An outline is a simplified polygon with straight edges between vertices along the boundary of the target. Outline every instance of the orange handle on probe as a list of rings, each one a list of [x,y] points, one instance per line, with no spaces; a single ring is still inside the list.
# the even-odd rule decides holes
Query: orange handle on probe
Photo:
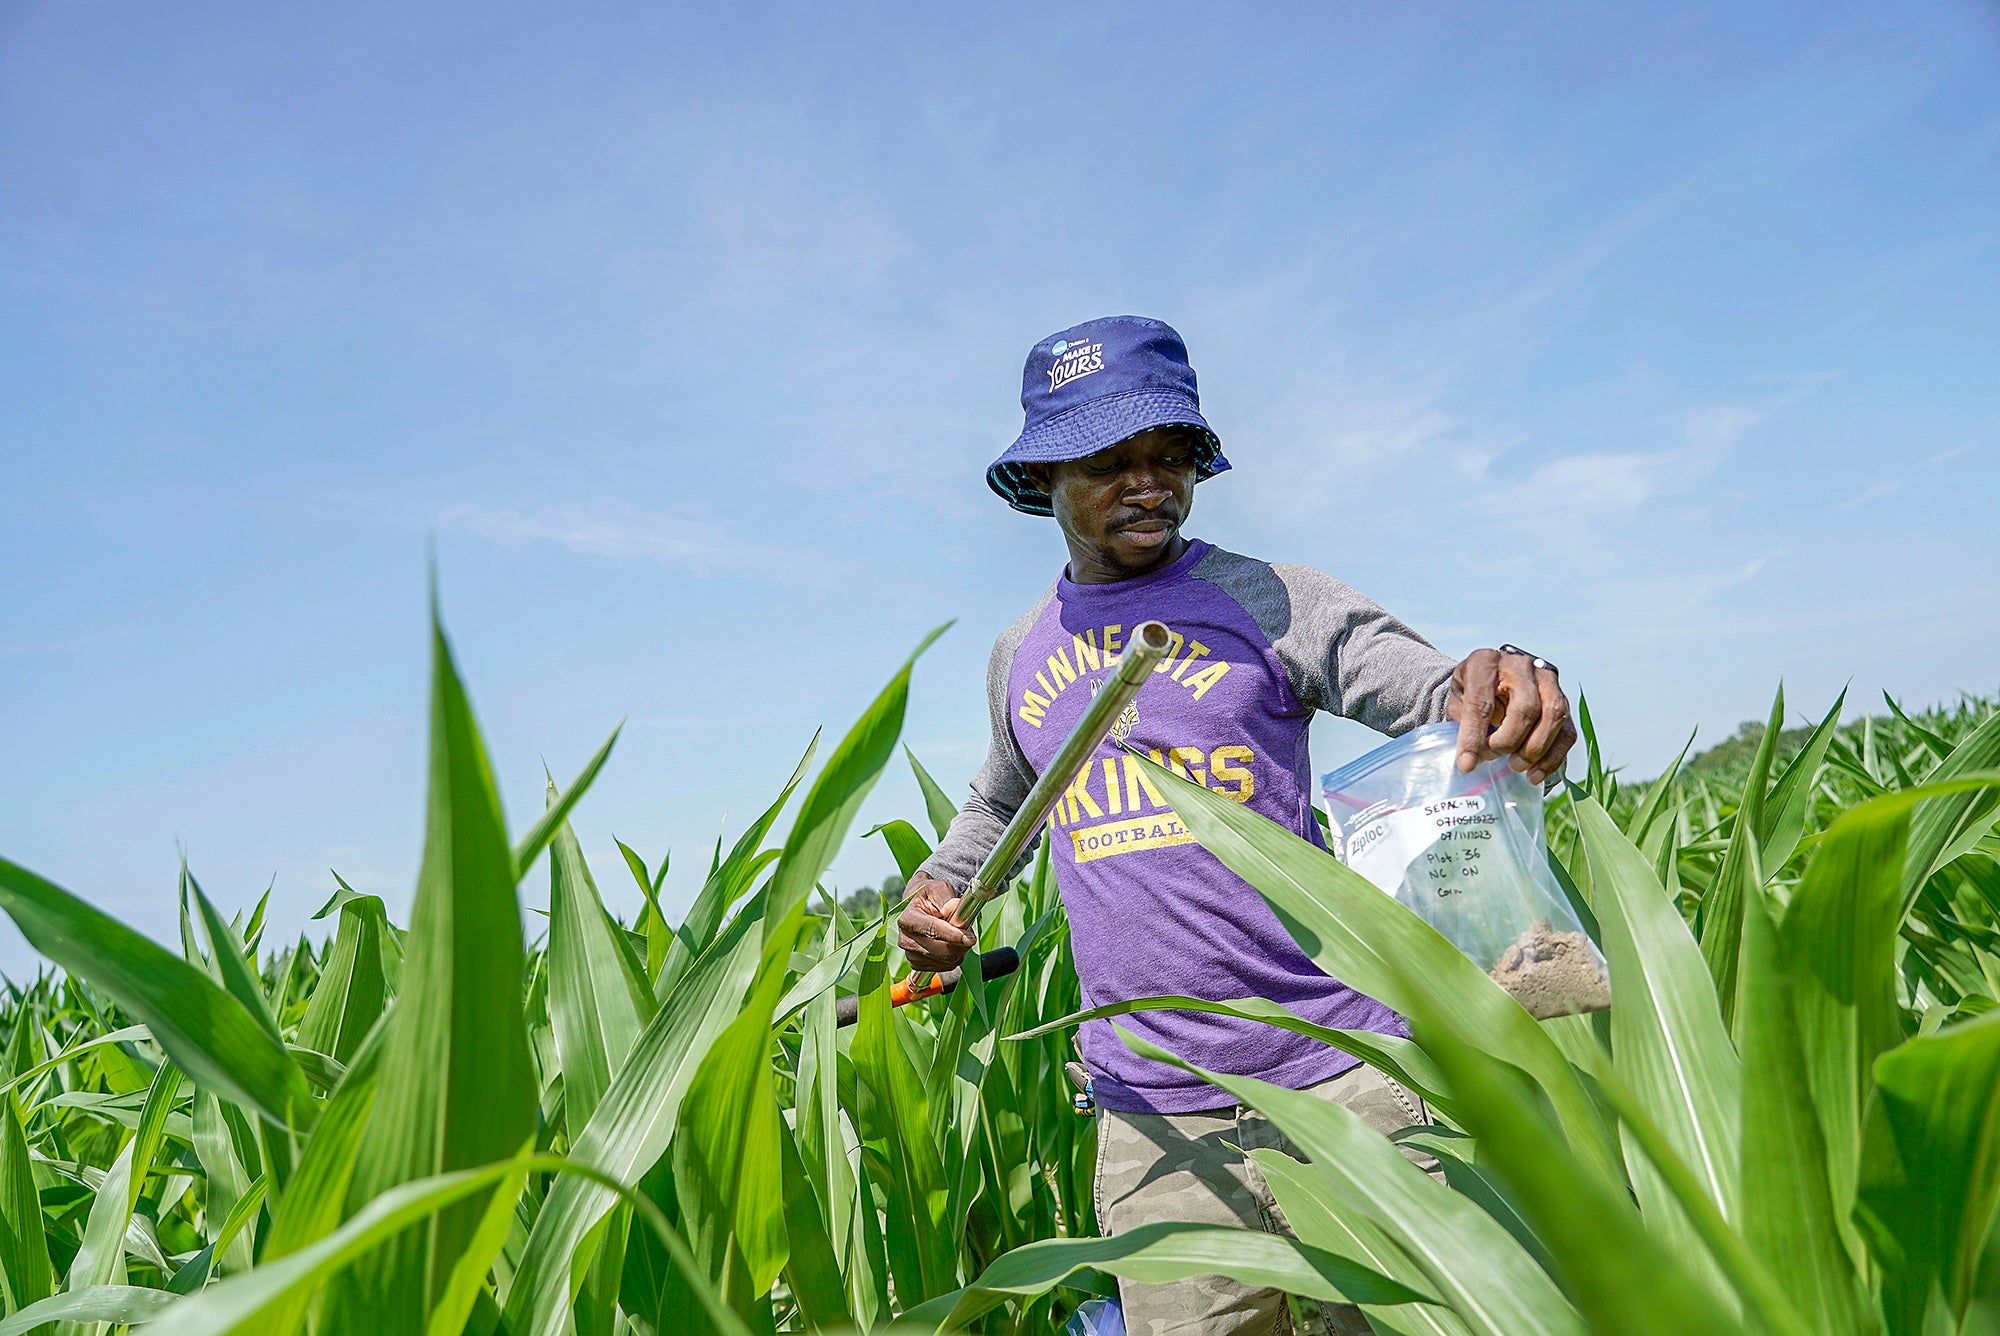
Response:
[[[960,982],[962,970],[956,968],[934,976],[918,988],[914,982],[920,976],[913,974],[890,984],[890,1000],[893,1007],[901,1007],[912,1001],[952,992]],[[968,959],[975,962],[982,980],[991,981],[1011,974],[1019,968],[1019,956],[1013,947],[1002,947]],[[842,1027],[851,1026],[858,1020],[860,999],[857,994],[839,997],[836,1004],[837,1024]]]
[[[922,988],[913,988],[912,980],[915,976],[896,981],[891,985],[890,994],[891,1006],[902,1007],[910,1002],[938,995],[945,991],[945,981],[941,975],[932,974]]]

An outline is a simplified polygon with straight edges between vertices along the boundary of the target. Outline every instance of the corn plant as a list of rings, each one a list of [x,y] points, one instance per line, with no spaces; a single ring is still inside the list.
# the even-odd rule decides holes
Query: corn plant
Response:
[[[1837,734],[1838,703],[1774,779],[1782,699],[1737,792],[1720,804],[1709,780],[1666,777],[1623,803],[1595,751],[1557,822],[1570,856],[1555,866],[1610,963],[1614,1003],[1609,1013],[1538,1023],[1422,920],[1314,846],[1192,783],[1164,773],[1157,781],[1194,836],[1257,889],[1319,966],[1406,1014],[1415,1038],[1403,1042],[1320,1030],[1264,1001],[1202,1006],[1268,1021],[1346,1048],[1427,1097],[1441,1121],[1402,1138],[1437,1155],[1450,1186],[1435,1183],[1342,1108],[1253,1079],[1201,1072],[1223,1092],[1266,1113],[1307,1159],[1256,1153],[1298,1237],[1440,1301],[1364,1308],[1376,1331],[1404,1333],[1939,1333],[1994,1330],[2000,1321],[2000,1259],[1990,1235],[2000,1191],[2000,1016],[1994,1016],[1995,817],[2000,807],[2000,714],[1982,704],[1957,711],[1947,734],[1896,711],[1890,728],[1863,722],[1858,743]],[[1170,996],[1096,1009],[1029,1033],[1148,1007],[1193,1004]],[[1138,1052],[1186,1065],[1128,1034]]]
[[[334,928],[328,942],[266,943],[265,908],[226,918],[184,867],[178,954],[24,868],[0,860],[0,904],[59,971],[8,989],[0,1007],[0,1333],[142,1324],[157,1333],[315,1332],[721,1333],[935,1328],[952,1308],[987,1331],[1043,1331],[1119,1271],[1150,1279],[1209,1271],[1219,1259],[1307,1294],[1415,1297],[1367,1269],[1293,1241],[1175,1226],[1115,1241],[1091,1237],[1092,1123],[1073,1116],[1060,1074],[1067,1041],[998,1042],[1077,1008],[1077,984],[1046,858],[985,919],[982,944],[1015,946],[1025,964],[1010,979],[965,985],[929,1008],[891,1009],[888,919],[851,923],[819,883],[898,742],[914,654],[816,770],[811,748],[770,806],[725,850],[719,842],[689,912],[670,924],[659,903],[664,868],[619,845],[646,907],[629,928],[608,914],[570,822],[616,735],[519,835],[509,835],[480,733],[446,641],[434,619],[427,833],[407,929],[394,925],[384,901],[340,883],[319,916]],[[550,887],[546,936],[525,936],[518,887],[545,853]],[[874,829],[908,874],[930,851],[917,825],[899,820]],[[911,755],[933,833],[954,815],[942,791]],[[836,999],[859,993],[859,1025],[838,1028]]]
[[[0,998],[0,1336],[35,1331],[605,1333],[1054,1329],[1077,1299],[1113,1284],[1222,1272],[1324,1302],[1357,1301],[1381,1332],[1970,1331],[1997,1288],[1985,1233],[1994,1211],[1996,850],[1991,831],[2000,728],[1986,703],[1812,730],[1789,751],[1777,723],[1738,771],[1673,770],[1645,789],[1622,788],[1592,747],[1586,776],[1551,814],[1557,864],[1612,966],[1616,1004],[1607,1016],[1538,1023],[1418,920],[1313,848],[1170,774],[1158,780],[1194,833],[1261,890],[1320,964],[1409,1014],[1416,1039],[1318,1032],[1428,1096],[1442,1122],[1405,1135],[1439,1156],[1449,1188],[1416,1173],[1386,1141],[1311,1098],[1231,1076],[1210,1079],[1271,1115],[1309,1160],[1259,1153],[1299,1238],[1167,1223],[1097,1239],[1089,1194],[1094,1123],[1074,1117],[1060,1071],[1080,998],[1046,853],[981,922],[982,948],[1017,947],[1021,970],[919,1007],[891,1008],[887,986],[902,970],[882,917],[852,922],[820,885],[868,790],[895,757],[915,654],[816,768],[810,747],[766,811],[709,858],[701,888],[677,924],[660,907],[666,860],[617,846],[644,906],[629,927],[609,915],[571,823],[614,743],[510,836],[466,691],[435,622],[426,843],[406,929],[381,899],[337,882],[320,916],[331,936],[270,943],[265,906],[226,917],[183,867],[179,951],[165,949],[27,870],[0,860],[0,904],[56,967]],[[954,815],[941,786],[908,754],[925,811],[869,830],[910,874]],[[1268,1001],[1130,1003],[1205,1006],[1317,1033]],[[521,885],[546,865],[546,932],[522,931]],[[859,1024],[839,1028],[836,1001],[859,997]]]

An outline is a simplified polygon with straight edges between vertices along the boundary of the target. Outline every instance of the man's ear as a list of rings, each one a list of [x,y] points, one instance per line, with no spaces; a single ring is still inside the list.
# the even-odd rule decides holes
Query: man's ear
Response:
[[[1021,465],[1022,473],[1035,488],[1046,495],[1050,494],[1052,481],[1052,469],[1047,463],[1028,462]]]

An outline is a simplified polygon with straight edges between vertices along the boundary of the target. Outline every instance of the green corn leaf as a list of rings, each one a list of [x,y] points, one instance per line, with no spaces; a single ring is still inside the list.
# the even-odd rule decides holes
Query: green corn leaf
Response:
[[[590,1265],[579,1286],[572,1310],[576,1336],[613,1336],[618,1329],[618,1301],[631,1240],[631,1208],[621,1202],[601,1220],[590,1245],[592,1255]]]
[[[299,1251],[334,1232],[340,1226],[361,1141],[373,1106],[387,1025],[379,1023],[363,1041],[321,1115],[293,1177],[275,1211],[264,1245],[263,1259],[266,1263]],[[296,1295],[269,1314],[265,1336],[288,1336],[301,1329],[311,1295]],[[218,1235],[217,1249],[226,1253],[229,1246]]]
[[[226,1252],[260,1210],[269,1188],[269,1179],[267,1175],[259,1177],[235,1203],[224,1219],[214,1238],[170,1277],[166,1288],[177,1294],[191,1293],[201,1289],[212,1273],[214,1256],[219,1252]]]
[[[1953,1330],[1964,1317],[1980,1256],[2000,1195],[2000,1010],[1900,1045],[1876,1061],[1877,1092],[1865,1125],[1857,1216],[1882,1276],[1883,1309],[1891,1336],[1916,1336],[1929,1330],[1923,1323],[1933,1290],[1940,1295]]]
[[[1680,877],[1681,842],[1677,821],[1668,825],[1657,849],[1649,851],[1657,877],[1671,904],[1680,907],[1685,900],[1686,888]]]
[[[172,1272],[173,1266],[162,1248],[153,1222],[148,1216],[135,1212],[128,1221],[123,1242],[123,1250],[128,1257],[150,1267],[164,1275]]]
[[[75,1042],[54,1056],[22,1070],[4,1085],[0,1085],[0,1093],[8,1093],[31,1084],[42,1075],[92,1050],[107,1046],[149,1040],[152,1034],[145,1025],[123,1027]],[[24,1027],[20,1033],[25,1037]]]
[[[1602,761],[1602,753],[1586,694],[1578,692],[1578,726],[1586,752],[1586,777],[1584,788],[1587,794],[1603,801],[1607,800],[1607,773]]]
[[[944,791],[910,749],[906,745],[904,751],[924,800],[927,816],[937,839],[944,839],[958,811]]]
[[[183,855],[180,865],[178,884],[179,933],[184,957],[189,963],[205,970],[207,963],[206,958],[199,945],[198,937],[193,924],[193,914],[189,902],[189,875],[186,860]]]
[[[819,996],[832,988],[866,957],[877,931],[877,926],[872,923],[834,945],[829,946],[811,968],[802,975],[781,1000],[778,1009],[778,1020],[782,1023]]]
[[[1909,715],[1894,697],[1884,690],[1883,699],[1906,736],[1914,739],[1937,760],[1944,760],[1951,747],[1937,734],[1925,728]]]
[[[125,1279],[125,1235],[131,1220],[130,1202],[140,1179],[134,1173],[134,1157],[138,1144],[136,1137],[122,1149],[103,1178],[94,1197],[79,1247],[71,1263],[65,1289],[72,1291],[110,1284],[122,1284]]]
[[[1567,1152],[1561,1132],[1545,1113],[1541,1098],[1526,1075],[1477,1051],[1443,1007],[1421,1001],[1410,1016],[1420,1041],[1461,1093],[1468,1129],[1479,1141],[1482,1161],[1497,1174],[1535,1233],[1547,1242],[1565,1292],[1594,1330],[1633,1336],[1681,1336],[1689,1332],[1722,1333],[1744,1331],[1724,1301],[1644,1227],[1627,1194],[1585,1172]],[[1795,1324],[1786,1336],[1806,1336]]]
[[[1864,797],[1881,796],[1886,790],[1869,768],[1866,760],[1841,738],[1836,736],[1829,748],[1828,760],[1831,767],[1840,772],[1842,778],[1852,782]],[[1871,720],[1863,718],[1864,739],[1872,731]]]
[[[25,1133],[15,1098],[10,1092],[0,1091],[0,1294],[8,1311],[18,1310],[48,1297],[55,1290],[55,1275],[48,1252],[43,1211],[31,1165]]]
[[[277,974],[269,996],[270,1009],[282,1019],[291,1016],[294,1003],[304,1000],[317,976],[316,948],[302,930],[292,947],[288,949],[289,960]],[[274,957],[274,969],[284,957]]]
[[[649,980],[657,978],[674,938],[672,929],[660,905],[659,890],[666,874],[668,859],[664,856],[658,876],[650,876],[643,860],[634,850],[623,842],[614,839],[628,868],[638,885],[647,907],[645,922],[646,950],[646,975]]]
[[[1776,1330],[1793,1331],[1797,1318],[1788,1300],[1769,1272],[1703,1190],[1695,1176],[1670,1145],[1641,1102],[1622,1086],[1615,1074],[1606,1071],[1599,1082],[1598,1093],[1619,1120],[1623,1134],[1634,1141],[1680,1207],[1736,1291],[1756,1311],[1767,1316],[1766,1325]]]
[[[310,918],[315,921],[323,920],[335,914],[349,902],[366,898],[363,893],[355,889],[344,880],[337,871],[330,871],[336,882],[338,889]]]
[[[1540,1022],[1544,1032],[1581,1075],[1592,1080],[1600,1077],[1611,1061],[1608,1050],[1609,1018],[1608,1013],[1574,1014],[1551,1018]],[[1595,935],[1594,928],[1587,935]]]
[[[1719,1011],[1714,981],[1681,917],[1660,886],[1646,860],[1594,799],[1577,803],[1576,815],[1597,892],[1597,909],[1614,998],[1610,1021],[1613,1072],[1650,1110],[1674,1152],[1691,1168],[1705,1195],[1726,1218],[1738,1215],[1742,1070]],[[1627,1164],[1646,1221],[1678,1252],[1683,1264],[1703,1269],[1707,1256],[1684,1217],[1667,1202],[1670,1194],[1649,1165],[1628,1151]]]
[[[145,1090],[123,1094],[113,1094],[96,1091],[69,1091],[57,1094],[24,1112],[25,1118],[43,1110],[81,1109],[96,1117],[135,1130],[139,1127],[141,1113],[145,1100]],[[188,1117],[179,1114],[170,1116],[173,1130],[184,1141],[192,1135]]]
[[[345,1070],[345,1065],[323,1053],[296,1045],[288,1044],[287,1049],[312,1088],[317,1092],[328,1092],[337,1086]]]
[[[1300,1242],[1363,1265],[1422,1294],[1429,1288],[1419,1266],[1384,1232],[1338,1194],[1329,1191],[1310,1166],[1271,1148],[1249,1151]],[[1470,1329],[1451,1309],[1434,1303],[1413,1303],[1361,1306],[1368,1324],[1383,1336],[1468,1336]]]
[[[89,980],[145,1025],[176,1065],[201,1085],[214,1090],[280,1124],[311,1118],[313,1106],[307,1083],[283,1047],[243,1005],[193,965],[51,883],[6,860],[0,858],[0,903],[35,948],[74,976]]]
[[[1034,1152],[1030,1148],[1031,1127],[1042,1120],[1031,1095],[1024,1099],[1016,1082],[1023,1061],[1012,1046],[1002,1046],[998,1060],[989,1067],[982,1085],[979,1130],[986,1143],[980,1167],[984,1200],[993,1209],[998,1247],[1017,1247],[1048,1231],[1036,1228],[1035,1215],[1048,1205],[1046,1188],[1033,1173]],[[1060,1166],[1065,1160],[1058,1146],[1051,1146],[1050,1159]],[[1036,1066],[1052,1076],[1052,1067]]]
[[[547,954],[549,1014],[564,1081],[566,1117],[576,1127],[584,1126],[637,1037],[657,1008],[645,970],[604,907],[574,833],[566,823],[557,829],[551,847],[550,931]],[[549,793],[552,806],[556,798],[552,784]]]
[[[1760,890],[1746,905],[1742,984],[1743,1016],[1742,1231],[1749,1245],[1787,1291],[1806,1331],[1868,1332],[1876,1329],[1872,1305],[1863,1306],[1851,1257],[1842,1236],[1829,1180],[1826,1141],[1815,1108],[1793,1005],[1791,972]]]
[[[1920,890],[1939,869],[1974,847],[2000,816],[2000,791],[1953,789],[1926,800],[1912,815],[1903,892],[1903,912],[1907,915]],[[2000,712],[1996,712],[1965,738],[1926,776],[1926,787],[1967,778],[2000,767]]]
[[[161,1064],[147,1093],[130,1146],[133,1152],[133,1174],[125,1207],[128,1215],[137,1205],[144,1179],[152,1170],[164,1142],[168,1123],[182,1084],[182,1073],[169,1061]]]
[[[742,1263],[750,1287],[743,1299],[768,1292],[788,1257],[780,1147],[781,1129],[770,1057],[772,1017],[802,914],[795,909],[788,924],[770,929],[757,976],[740,1012],[709,1049],[696,1072],[673,1145],[674,1183],[681,1207],[679,1218],[696,1260],[710,1278],[726,1280],[725,1264],[732,1253]]]
[[[18,1082],[29,1079],[26,1075],[45,1052],[43,1026],[38,1011],[22,990],[0,975],[0,983],[12,996],[6,1000],[13,1005],[14,1019],[6,1045],[0,1052],[0,1091],[12,1091]]]
[[[1048,1239],[1020,1248],[993,1262],[971,1286],[932,1301],[905,1316],[908,1321],[935,1322],[937,1332],[956,1331],[1010,1299],[1042,1295],[1087,1267],[1149,1285],[1207,1274],[1226,1274],[1247,1284],[1272,1287],[1311,1298],[1336,1302],[1349,1299],[1385,1304],[1423,1302],[1427,1296],[1355,1263],[1284,1237],[1255,1230],[1159,1221],[1111,1238]]]
[[[1713,978],[1725,1026],[1733,1026],[1736,1013],[1745,885],[1761,885],[1768,870],[1761,864],[1758,842],[1762,834],[1769,776],[1784,717],[1784,694],[1780,686],[1742,790],[1730,839],[1714,883],[1702,899],[1696,923],[1702,951]]]
[[[804,904],[846,836],[855,815],[895,749],[906,712],[910,676],[918,658],[952,625],[946,622],[926,636],[842,740],[807,793],[773,874],[767,920],[773,927],[783,923],[794,907]]]
[[[1650,785],[1624,826],[1625,832],[1634,843],[1645,847],[1659,817],[1668,810],[1668,804],[1675,796],[1674,782],[1680,774],[1682,765],[1695,737],[1693,732],[1668,768]]]
[[[242,1113],[232,1105],[226,1105],[214,1092],[196,1087],[192,1117],[192,1141],[207,1181],[206,1208],[211,1228],[232,1211],[236,1203],[248,1191],[255,1174],[247,1167],[244,1156],[249,1147],[241,1147],[230,1117],[233,1112],[240,1121]],[[251,1240],[245,1236],[229,1248],[220,1250],[224,1268],[234,1270],[246,1268],[253,1262]]]
[[[767,832],[753,825],[735,851],[712,872],[686,918],[675,931],[675,939],[669,946],[663,965],[654,982],[655,998],[662,1001],[678,984],[684,971],[716,941],[727,919],[727,912],[762,876],[766,869],[780,857],[780,849],[756,849],[753,844]],[[768,816],[776,816],[775,806]]]
[[[573,1132],[569,1158],[618,1183],[634,1184],[667,1152],[679,1120],[683,1099],[703,1056],[732,1019],[760,961],[762,902],[754,900],[687,970],[639,1038],[585,1127]],[[552,1186],[536,1217],[503,1306],[508,1332],[560,1336],[567,1330],[574,1266],[590,1232],[618,1197],[591,1179],[567,1178]]]
[[[1538,1236],[1519,1211],[1497,1178],[1478,1163],[1476,1156],[1477,1141],[1466,1134],[1438,1125],[1405,1129],[1391,1137],[1398,1146],[1428,1151],[1437,1161],[1448,1187],[1475,1202],[1510,1234],[1546,1270],[1553,1270],[1554,1262],[1547,1243]]]
[[[882,835],[898,865],[899,870],[906,880],[915,874],[932,853],[931,847],[909,822],[898,819],[875,826],[866,835]]]
[[[787,1285],[810,1326],[819,1329],[845,1327],[853,1321],[846,1298],[844,1279],[830,1241],[815,1190],[802,1161],[792,1131],[779,1123],[779,1137],[785,1230],[788,1244],[785,1271]]]
[[[495,1195],[511,1197],[506,1188],[536,1171],[589,1178],[615,1198],[629,1201],[661,1239],[680,1266],[690,1264],[686,1248],[653,1203],[564,1158],[550,1155],[523,1155],[484,1166],[437,1175],[397,1185],[372,1200],[334,1232],[301,1250],[227,1279],[171,1305],[148,1331],[148,1336],[262,1336],[269,1318],[357,1261],[386,1246],[414,1227],[456,1206]],[[749,1336],[749,1332],[727,1312],[709,1287],[697,1282],[693,1292],[725,1336]],[[386,1310],[366,1330],[378,1330]]]
[[[663,1000],[669,990],[677,984],[683,971],[710,947],[729,907],[748,890],[761,870],[777,857],[776,851],[761,851],[761,844],[806,773],[820,739],[817,731],[778,796],[739,838],[726,859],[721,857],[719,840],[715,864],[678,930],[654,982],[656,996]]]
[[[822,989],[800,1004],[804,1010],[796,1085],[797,1154],[814,1189],[843,1287],[842,1308],[865,1330],[887,1307],[869,1257],[861,1212],[872,1214],[872,1204],[859,1201],[855,1176],[849,1163],[839,1101],[840,1059],[837,1043],[836,1003],[833,994]],[[788,1181],[788,1228],[794,1239],[794,1258],[809,1267],[811,1254],[800,1255],[800,1229],[790,1225],[791,1186]],[[816,1298],[809,1312],[825,1310],[833,1306]],[[839,925],[828,924],[827,941],[833,942]],[[784,1021],[785,1003],[780,1004],[780,1024]]]
[[[507,1159],[527,1145],[533,1133],[537,1090],[520,1002],[524,965],[514,854],[510,852],[484,745],[433,606],[433,661],[428,821],[399,995],[387,1023],[378,1087],[349,1188],[349,1211],[398,1184]],[[456,1202],[344,1275],[328,1294],[330,1325],[412,1336],[429,1320],[452,1321],[452,1307],[472,1301],[457,1269],[488,1236],[489,1208],[502,1213],[511,1207],[479,1198]]]
[[[681,1100],[700,1061],[732,1016],[727,1009],[714,1015],[718,997],[741,998],[758,960],[763,926],[778,930],[790,911],[802,905],[850,828],[856,810],[893,750],[907,703],[909,677],[916,658],[944,628],[926,638],[844,738],[807,793],[772,878],[753,914],[747,907],[681,977],[671,954],[656,983],[671,981],[671,991],[587,1125],[572,1138],[571,1156],[621,1182],[634,1182],[667,1150],[679,1117]],[[538,1216],[504,1310],[510,1332],[560,1336],[570,1298],[571,1261],[586,1235],[611,1204],[604,1192],[568,1181],[554,1188]],[[710,876],[710,884],[756,862],[752,851],[764,833],[754,827]],[[785,800],[783,796],[764,816],[766,829]]]
[[[887,942],[879,932],[862,967],[860,1011],[852,1050],[857,1076],[870,1093],[858,1130],[864,1142],[877,1151],[888,1168],[882,1185],[889,1205],[886,1226],[890,1263],[899,1294],[908,1302],[950,1289],[952,1238],[946,1227],[949,1185],[932,1129],[927,1093],[898,1032],[901,1022],[888,1001]]]
[[[1624,1181],[1610,1132],[1567,1058],[1529,1014],[1485,973],[1419,917],[1332,856],[1271,821],[1158,765],[1153,781],[1200,844],[1260,893],[1299,945],[1322,970],[1407,1015],[1411,977],[1422,976],[1425,992],[1462,1016],[1485,1050],[1528,1071],[1552,1100],[1575,1154],[1608,1182]]]
[[[164,1287],[167,1292],[177,1295],[194,1293],[207,1284],[213,1270],[213,1260],[217,1245],[211,1241],[173,1271]],[[260,1184],[267,1180],[259,1179]]]
[[[587,791],[610,754],[622,729],[621,722],[556,801],[548,807],[511,852],[513,872],[511,882],[517,883]]]
[[[1481,1336],[1539,1336],[1548,1332],[1580,1335],[1585,1329],[1567,1301],[1533,1259],[1499,1225],[1468,1200],[1438,1185],[1351,1111],[1311,1093],[1200,1069],[1116,1026],[1120,1037],[1135,1053],[1188,1070],[1265,1115],[1290,1143],[1306,1155],[1325,1187],[1364,1214],[1410,1256],[1434,1294]],[[1571,1173],[1577,1172],[1574,1157],[1563,1154]]]
[[[1845,695],[1844,689],[1829,711],[1815,727],[1802,749],[1796,754],[1772,788],[1765,807],[1763,828],[1759,832],[1759,853],[1766,873],[1776,875],[1791,859],[1803,835],[1822,764],[1839,722]]]
[[[20,1336],[48,1329],[46,1325],[60,1321],[79,1323],[102,1322],[132,1324],[148,1322],[162,1314],[173,1304],[176,1296],[160,1290],[122,1285],[105,1285],[45,1298],[0,1321],[0,1336]]]
[[[1110,1004],[1066,1016],[1005,1037],[1011,1041],[1027,1041],[1095,1019],[1148,1010],[1186,1010],[1259,1021],[1320,1040],[1360,1059],[1418,1094],[1443,1115],[1456,1121],[1455,1106],[1440,1072],[1416,1044],[1399,1036],[1324,1027],[1305,1020],[1281,1005],[1266,998],[1249,998],[1220,1003],[1181,995],[1164,995]]]
[[[1820,841],[1783,917],[1781,934],[1790,968],[1791,992],[1814,1106],[1826,1143],[1829,1184],[1838,1222],[1854,1262],[1861,1263],[1860,1240],[1849,1221],[1861,1152],[1862,1115],[1872,1088],[1875,1059],[1901,1041],[1901,1013],[1896,1000],[1896,937],[1902,911],[1901,887],[1912,799],[1902,796],[1873,800],[1838,817]]]
[[[388,985],[383,966],[386,910],[378,896],[350,896],[340,907],[336,934],[297,1031],[298,1044],[347,1063],[385,1010],[388,998]]]
[[[525,1174],[503,1178],[475,1218],[474,1228],[454,1257],[431,1259],[435,1268],[448,1271],[437,1285],[437,1295],[425,1324],[426,1336],[460,1336],[476,1310],[484,1310],[490,1318],[494,1306],[486,1287],[489,1273],[510,1232],[527,1179]]]
[[[988,984],[976,969],[967,971],[958,989],[935,1010],[934,1021],[936,1040],[924,1080],[926,1101],[931,1117],[931,1137],[940,1150],[948,1189],[944,1228],[949,1235],[961,1234],[977,1185],[976,1158],[980,1144],[980,1092],[999,1040],[993,1025],[1019,981],[1018,973]]]
[[[275,874],[254,907],[250,917],[240,933],[249,954],[254,957],[264,928],[266,912],[275,884]]]
[[[400,971],[405,933],[388,920],[385,911],[382,925],[380,965],[387,995],[393,996],[400,988]],[[364,899],[374,899],[380,904],[380,897],[365,897],[346,883],[337,872],[332,872],[339,889],[319,911],[312,916],[316,920],[336,913],[348,903]]]
[[[217,912],[190,872],[186,874],[209,946],[209,964],[219,983],[242,1004],[246,1012],[263,1027],[271,1038],[283,1042],[243,943],[234,930]]]

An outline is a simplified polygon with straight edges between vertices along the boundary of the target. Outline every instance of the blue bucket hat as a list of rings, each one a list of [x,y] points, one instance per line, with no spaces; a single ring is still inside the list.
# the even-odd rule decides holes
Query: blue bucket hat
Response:
[[[1028,480],[1023,464],[1079,460],[1145,431],[1164,426],[1188,426],[1196,431],[1196,482],[1230,469],[1217,438],[1200,413],[1195,378],[1181,335],[1164,322],[1136,316],[1112,316],[1089,321],[1041,340],[1031,350],[1025,364],[1021,400],[1026,419],[1020,437],[987,471],[987,484],[1016,510],[1045,517],[1053,514],[1050,497]]]

